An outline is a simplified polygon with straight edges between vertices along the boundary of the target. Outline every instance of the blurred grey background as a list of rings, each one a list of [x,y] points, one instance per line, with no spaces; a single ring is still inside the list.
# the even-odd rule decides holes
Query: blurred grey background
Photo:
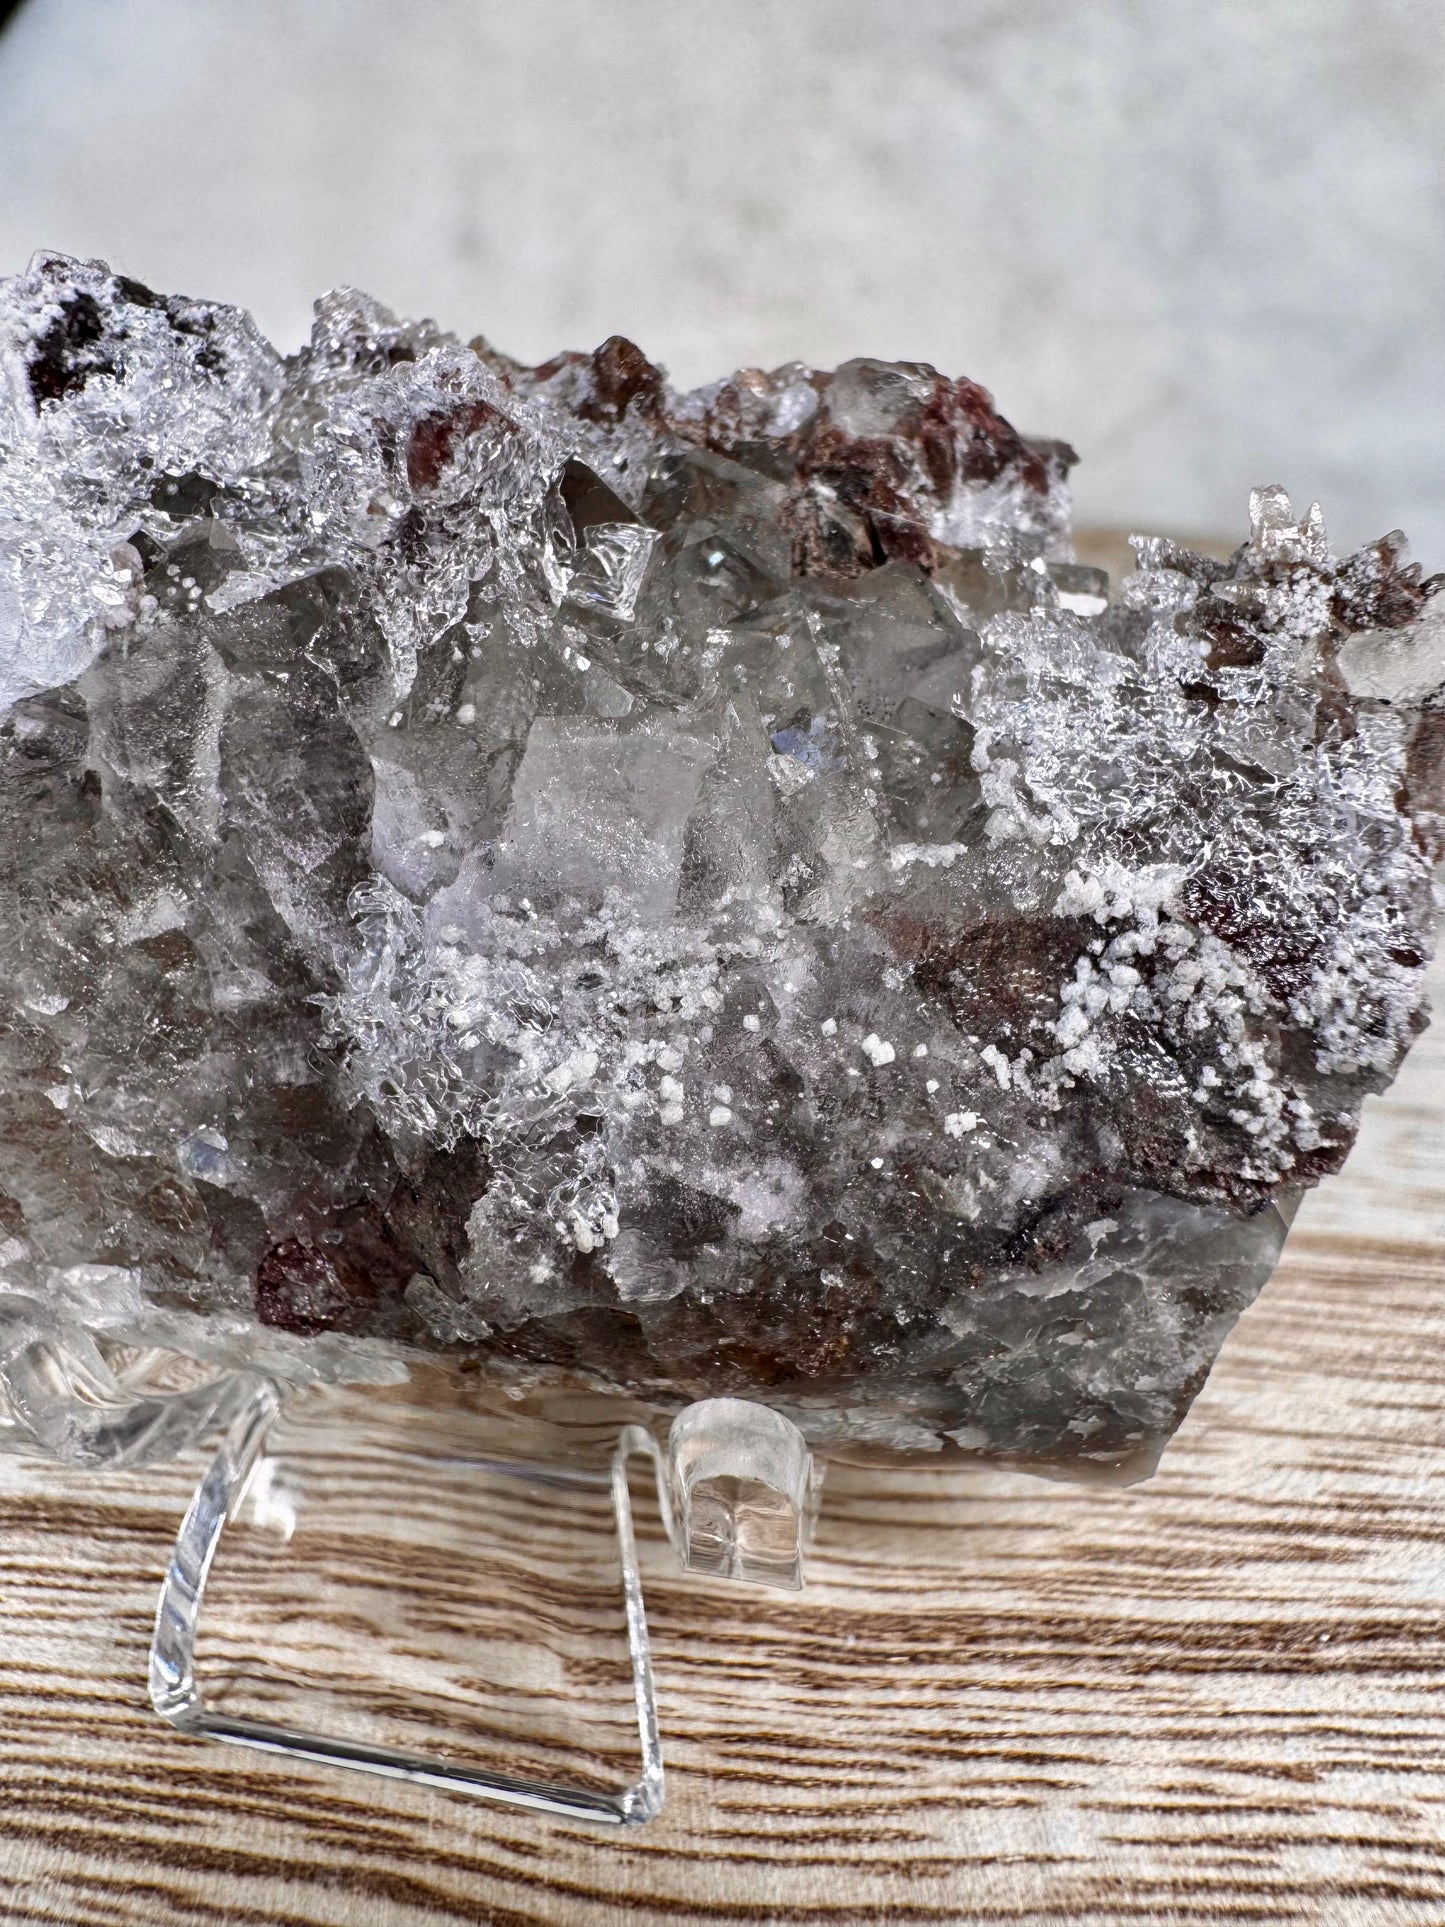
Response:
[[[283,348],[304,338],[314,295],[341,281],[531,359],[628,332],[685,384],[796,356],[827,364],[859,352],[927,360],[985,382],[1017,425],[1075,442],[1080,519],[1209,534],[1242,532],[1248,486],[1273,480],[1322,503],[1338,546],[1404,525],[1428,567],[1445,566],[1445,4],[1421,0],[597,0],[26,0],[0,39],[0,272],[16,271],[38,245],[97,256],[154,285],[243,303]]]

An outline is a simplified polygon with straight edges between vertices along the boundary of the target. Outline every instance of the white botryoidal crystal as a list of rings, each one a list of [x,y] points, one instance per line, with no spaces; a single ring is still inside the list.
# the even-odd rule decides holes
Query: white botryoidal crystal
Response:
[[[1277,489],[1256,492],[1248,541],[1225,563],[1149,538],[1118,592],[1071,556],[1063,447],[1018,437],[979,388],[915,363],[751,371],[683,396],[627,341],[530,369],[344,292],[321,301],[310,347],[283,361],[235,310],[157,295],[96,265],[46,255],[0,289],[0,1316],[13,1336],[57,1323],[280,1371],[344,1373],[442,1348],[514,1376],[572,1374],[660,1401],[736,1392],[784,1405],[817,1437],[964,1449],[1070,1466],[1148,1464],[1275,1259],[1292,1199],[1343,1160],[1365,1095],[1388,1081],[1418,1026],[1445,809],[1445,602],[1389,537],[1343,562]]]

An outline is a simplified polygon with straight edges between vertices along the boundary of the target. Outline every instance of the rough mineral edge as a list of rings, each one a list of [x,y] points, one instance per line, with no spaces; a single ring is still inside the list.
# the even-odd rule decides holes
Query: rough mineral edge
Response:
[[[760,1396],[795,1414],[818,1442],[981,1452],[1072,1470],[1151,1465],[1277,1254],[1293,1199],[1344,1159],[1366,1094],[1388,1082],[1419,1025],[1445,811],[1445,600],[1390,536],[1342,562],[1277,488],[1255,492],[1249,538],[1227,563],[1148,538],[1118,590],[1071,559],[1064,446],[1020,438],[977,386],[914,363],[751,371],[685,396],[625,340],[529,369],[343,290],[321,300],[310,346],[283,359],[237,310],[153,293],[97,264],[44,255],[0,289],[0,1226],[6,1356],[43,1334],[77,1330],[296,1376],[398,1377],[421,1351],[445,1351],[523,1387],[580,1377],[670,1406],[712,1392]]]

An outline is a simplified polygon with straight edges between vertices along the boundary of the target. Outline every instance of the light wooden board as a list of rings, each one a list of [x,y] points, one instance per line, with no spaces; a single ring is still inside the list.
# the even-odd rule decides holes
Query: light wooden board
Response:
[[[93,1482],[26,1462],[0,1464],[0,1921],[88,1927],[626,1927],[705,1920],[757,1927],[1256,1922],[1382,1927],[1445,1920],[1445,1026],[1423,1039],[1391,1094],[1374,1102],[1352,1165],[1302,1211],[1279,1273],[1241,1325],[1154,1481],[1129,1491],[1087,1491],[1003,1473],[831,1472],[808,1591],[799,1598],[693,1583],[673,1573],[655,1536],[643,1550],[669,1773],[668,1807],[649,1828],[609,1835],[349,1775],[333,1775],[175,1736],[145,1710],[144,1670],[155,1592],[195,1467]],[[498,1522],[518,1556],[537,1552],[521,1517]],[[504,1628],[507,1600],[479,1602]]]

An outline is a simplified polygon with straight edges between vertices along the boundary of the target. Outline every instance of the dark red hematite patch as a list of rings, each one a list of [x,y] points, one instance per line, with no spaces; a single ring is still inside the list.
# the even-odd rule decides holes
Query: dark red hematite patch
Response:
[[[257,1314],[262,1324],[305,1336],[334,1328],[350,1308],[351,1298],[333,1262],[324,1251],[296,1237],[272,1246],[262,1259],[256,1275],[255,1300]]]

